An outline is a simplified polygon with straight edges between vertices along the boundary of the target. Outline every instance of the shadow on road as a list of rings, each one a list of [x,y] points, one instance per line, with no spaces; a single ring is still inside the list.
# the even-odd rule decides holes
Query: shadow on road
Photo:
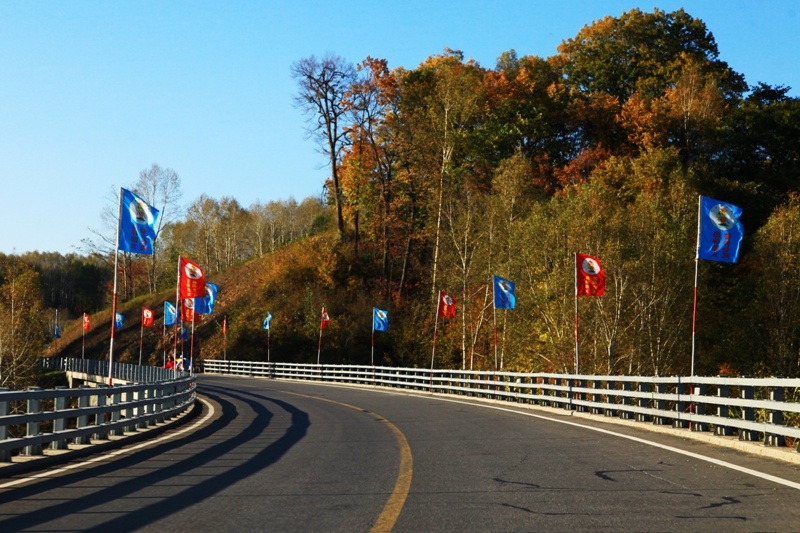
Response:
[[[150,488],[169,479],[185,474],[225,455],[259,437],[268,426],[273,416],[264,404],[244,396],[255,396],[273,404],[291,414],[291,423],[283,435],[244,462],[208,479],[199,482],[178,493],[170,494],[167,505],[161,497],[154,503],[119,516],[88,529],[83,529],[77,523],[75,528],[91,532],[126,531],[141,528],[214,495],[243,479],[273,464],[305,436],[310,423],[306,413],[283,401],[220,387],[204,386],[202,392],[222,406],[222,415],[208,425],[185,437],[154,446],[113,461],[9,491],[0,494],[0,506],[24,499],[33,500],[47,492],[111,474],[170,453],[178,448],[210,437],[227,426],[239,416],[234,404],[213,392],[237,399],[249,405],[255,414],[253,421],[234,437],[219,443],[170,465],[79,497],[0,520],[0,531],[15,531],[35,527],[66,516],[101,508],[106,504]]]

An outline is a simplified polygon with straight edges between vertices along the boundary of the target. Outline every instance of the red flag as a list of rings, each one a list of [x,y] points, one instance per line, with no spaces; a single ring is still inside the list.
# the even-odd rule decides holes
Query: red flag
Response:
[[[456,314],[456,303],[455,298],[441,291],[440,291],[439,295],[438,312],[438,316],[445,318],[455,318]]]
[[[222,326],[222,331],[223,335],[226,335],[227,333],[227,317],[226,315],[223,319]]]
[[[321,314],[320,330],[324,330],[328,325],[330,321],[329,315],[328,314],[325,308],[323,306]]]
[[[195,303],[193,298],[182,299],[181,312],[181,321],[185,323],[192,323],[194,316],[194,303]]]
[[[83,317],[83,330],[87,332],[90,328],[90,318],[88,314],[84,312]]]
[[[183,299],[201,297],[205,297],[207,293],[206,291],[204,274],[199,265],[181,256],[180,264],[179,296]]]
[[[154,314],[152,310],[143,306],[142,311],[142,327],[152,327],[154,319]]]
[[[576,276],[577,283],[576,290],[576,294],[580,296],[603,296],[605,288],[605,274],[597,258],[579,253],[576,253]]]

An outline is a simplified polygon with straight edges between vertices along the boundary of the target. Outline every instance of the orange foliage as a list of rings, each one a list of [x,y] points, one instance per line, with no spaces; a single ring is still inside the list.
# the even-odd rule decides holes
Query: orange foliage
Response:
[[[553,169],[553,178],[560,188],[565,188],[587,182],[595,168],[602,166],[605,161],[611,156],[611,152],[600,144],[598,146],[581,151],[575,158],[566,165],[562,167]]]

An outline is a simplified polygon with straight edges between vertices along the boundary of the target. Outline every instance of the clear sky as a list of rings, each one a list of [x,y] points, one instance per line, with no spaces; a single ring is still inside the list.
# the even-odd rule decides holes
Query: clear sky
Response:
[[[499,54],[514,48],[518,55],[553,56],[560,42],[574,36],[582,27],[606,15],[617,16],[632,8],[674,10],[681,8],[705,22],[717,41],[721,58],[750,82],[792,86],[791,96],[800,96],[800,71],[797,41],[800,22],[799,0],[570,1],[530,0],[491,2],[484,0],[357,0],[342,2],[299,0],[231,1],[0,0],[0,198],[5,206],[5,225],[0,234],[0,252],[20,254],[29,251],[79,252],[81,240],[91,236],[89,228],[102,229],[100,215],[120,186],[133,186],[140,172],[154,164],[175,170],[181,177],[184,207],[203,194],[216,198],[231,196],[247,208],[254,202],[318,196],[328,172],[322,155],[304,133],[305,117],[292,103],[298,87],[290,75],[290,65],[300,58],[332,52],[356,64],[367,56],[386,58],[390,67],[413,68],[448,46],[492,69]]]

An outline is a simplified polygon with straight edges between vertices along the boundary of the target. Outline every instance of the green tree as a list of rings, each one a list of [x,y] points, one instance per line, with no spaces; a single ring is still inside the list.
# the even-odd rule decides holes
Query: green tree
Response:
[[[797,376],[800,372],[800,278],[796,266],[800,261],[800,197],[794,194],[787,203],[776,209],[756,235],[750,261],[754,266],[752,274],[755,280],[753,305],[749,307],[751,315],[749,322],[757,327],[756,335],[760,341],[755,349],[758,357],[752,357],[747,368],[742,370],[781,376]]]
[[[634,8],[616,18],[608,16],[582,28],[576,36],[565,41],[557,48],[568,88],[585,93],[603,93],[617,99],[620,105],[638,91],[644,98],[658,98],[680,75],[682,58],[687,57],[707,65],[709,70],[717,73],[720,83],[737,95],[746,88],[742,76],[731,71],[726,64],[718,59],[719,53],[714,37],[701,20],[693,18],[682,9],[669,13],[655,8],[651,14]]]

